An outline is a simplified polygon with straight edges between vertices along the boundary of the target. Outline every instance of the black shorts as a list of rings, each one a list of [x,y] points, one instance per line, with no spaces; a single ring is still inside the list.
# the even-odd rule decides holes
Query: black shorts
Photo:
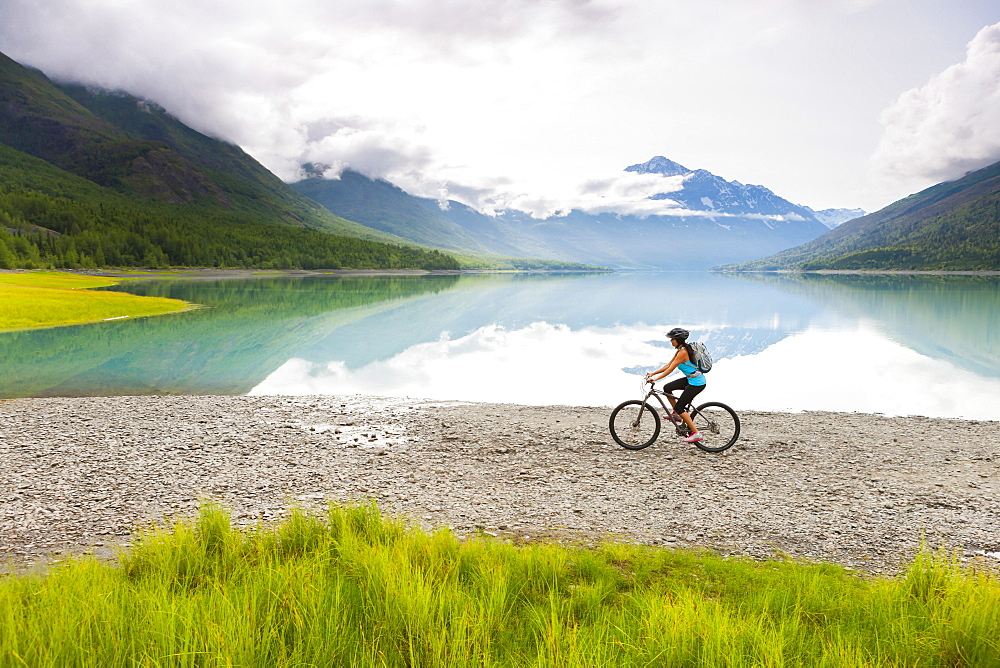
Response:
[[[682,390],[680,395],[674,407],[674,411],[679,414],[687,411],[693,398],[706,388],[707,385],[691,385],[686,377],[682,377],[671,382],[663,386],[663,391],[668,392],[672,392],[678,390]]]

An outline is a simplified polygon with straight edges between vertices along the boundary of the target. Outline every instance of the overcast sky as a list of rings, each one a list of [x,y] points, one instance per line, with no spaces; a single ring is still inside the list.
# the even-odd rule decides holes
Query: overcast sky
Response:
[[[738,181],[764,185],[788,200],[814,208],[861,207],[872,212],[910,193],[1000,160],[1000,2],[991,0],[195,0],[0,0],[0,51],[53,77],[118,88],[156,101],[191,127],[237,144],[285,180],[298,180],[302,162],[329,164],[331,177],[345,166],[389,180],[418,195],[454,197],[485,209],[514,205],[541,214],[588,202],[635,199],[657,185],[626,182],[620,170],[658,155]]]

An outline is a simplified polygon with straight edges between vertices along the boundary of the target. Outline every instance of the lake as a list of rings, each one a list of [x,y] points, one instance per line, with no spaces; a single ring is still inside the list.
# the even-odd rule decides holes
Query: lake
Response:
[[[132,293],[177,298],[203,305],[202,309],[168,316],[0,334],[1,397],[137,394],[366,394],[513,403],[608,406],[638,395],[643,374],[668,360],[672,351],[663,333],[674,326],[684,326],[708,346],[717,360],[702,398],[725,401],[738,409],[780,411],[822,410],[998,420],[1000,416],[1000,278],[976,276],[797,275],[621,272],[613,274],[486,274],[410,276],[325,276],[155,281],[116,287]]]

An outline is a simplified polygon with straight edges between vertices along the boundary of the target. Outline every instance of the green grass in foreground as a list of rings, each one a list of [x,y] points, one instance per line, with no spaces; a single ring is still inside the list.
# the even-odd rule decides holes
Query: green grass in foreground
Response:
[[[82,288],[105,287],[119,283],[122,279],[108,277],[88,276],[62,272],[0,272],[0,331],[4,330],[51,327],[87,323],[115,318],[159,315],[186,309],[189,305],[180,300],[146,297],[107,291],[90,291]]]
[[[445,530],[431,535],[383,518],[374,506],[331,507],[324,518],[295,513],[281,526],[236,530],[218,507],[205,506],[196,521],[146,533],[117,566],[85,558],[54,566],[49,573],[0,578],[0,664],[6,666],[241,665],[506,665],[629,666],[635,665],[820,666],[983,666],[1000,664],[1000,585],[994,577],[966,569],[942,553],[922,552],[902,577],[866,580],[833,565],[727,559],[707,553],[614,544],[591,548],[538,544],[521,548],[490,539],[460,541]]]

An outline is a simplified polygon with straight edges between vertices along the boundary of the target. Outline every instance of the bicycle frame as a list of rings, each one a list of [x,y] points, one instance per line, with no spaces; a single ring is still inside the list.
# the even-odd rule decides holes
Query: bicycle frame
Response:
[[[664,401],[662,397],[667,396],[675,396],[662,390],[658,390],[651,383],[648,391],[643,398],[643,402],[647,402],[651,396],[655,396],[660,405],[667,411],[671,411],[673,406],[668,406]]]
[[[685,435],[688,433],[687,426],[679,417],[675,418],[670,416],[673,412],[673,406],[664,401],[663,397],[669,397],[677,399],[672,393],[656,389],[654,384],[650,384],[649,388],[642,399],[643,403],[649,403],[650,397],[655,397],[664,411],[664,415],[665,419],[674,425],[680,435]],[[692,419],[697,413],[697,409],[692,405],[688,409],[689,415]]]

